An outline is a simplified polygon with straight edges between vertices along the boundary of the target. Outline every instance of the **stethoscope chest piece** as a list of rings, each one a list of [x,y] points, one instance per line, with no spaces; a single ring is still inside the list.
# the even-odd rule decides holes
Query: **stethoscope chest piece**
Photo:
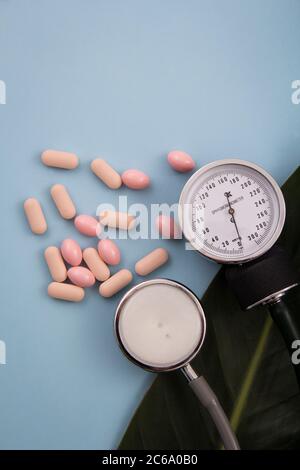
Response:
[[[181,284],[167,279],[156,279],[143,282],[135,286],[126,293],[117,307],[115,318],[115,333],[121,349],[128,359],[137,365],[152,372],[166,372],[181,370],[188,381],[191,388],[201,402],[207,409],[218,429],[225,448],[235,450],[239,448],[236,438],[231,429],[228,420],[215,395],[203,377],[198,375],[192,367],[190,362],[200,350],[205,337],[206,325],[204,311],[197,297],[187,288]]]

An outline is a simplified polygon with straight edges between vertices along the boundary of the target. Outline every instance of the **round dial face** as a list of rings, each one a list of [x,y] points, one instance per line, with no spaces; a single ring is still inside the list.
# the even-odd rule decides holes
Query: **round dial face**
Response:
[[[221,160],[207,165],[195,173],[186,184],[182,191],[179,203],[179,216],[181,227],[186,238],[194,248],[206,256],[220,263],[241,263],[249,261],[261,255],[271,248],[278,238],[283,228],[285,217],[285,204],[281,190],[273,178],[261,168],[251,163],[239,160]]]

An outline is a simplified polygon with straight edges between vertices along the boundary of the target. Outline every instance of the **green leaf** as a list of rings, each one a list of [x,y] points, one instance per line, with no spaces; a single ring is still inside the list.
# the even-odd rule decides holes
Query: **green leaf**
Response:
[[[294,449],[300,446],[300,395],[289,355],[279,332],[273,323],[265,307],[261,307],[245,312],[240,309],[235,298],[226,285],[222,268],[209,287],[202,300],[207,320],[207,335],[202,350],[193,362],[195,369],[205,377],[217,395],[231,421],[243,449]],[[119,446],[123,450],[137,449],[154,450],[164,450],[215,449],[220,448],[219,437],[207,413],[194,396],[181,373],[167,373],[157,376],[136,412]],[[289,251],[298,267],[300,267],[300,167],[283,186],[287,209],[286,227],[279,241]],[[286,296],[286,300],[294,309],[300,306],[300,289],[296,288]]]

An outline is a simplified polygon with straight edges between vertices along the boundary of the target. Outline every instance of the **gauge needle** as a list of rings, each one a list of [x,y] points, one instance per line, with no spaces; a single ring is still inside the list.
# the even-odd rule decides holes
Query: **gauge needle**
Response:
[[[232,192],[225,192],[224,194],[227,199],[228,203],[229,209],[228,211],[231,216],[232,222],[234,223],[235,227],[238,237],[238,238],[241,242],[241,237],[237,226],[235,216],[234,217],[235,212],[234,208],[232,206],[229,198],[232,196],[231,193]]]

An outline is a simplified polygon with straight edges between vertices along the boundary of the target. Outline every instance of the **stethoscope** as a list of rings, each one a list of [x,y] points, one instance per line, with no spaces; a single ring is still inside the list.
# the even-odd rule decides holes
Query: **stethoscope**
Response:
[[[154,279],[137,284],[125,294],[118,305],[115,316],[115,333],[121,349],[128,359],[145,370],[153,372],[167,372],[181,370],[195,394],[201,403],[208,411],[219,432],[225,449],[232,450],[239,450],[238,442],[231,428],[228,420],[217,398],[203,376],[199,376],[189,363],[198,354],[204,341],[206,329],[206,322],[203,309],[198,299],[187,287],[174,281],[165,279]]]
[[[299,284],[299,275],[285,251],[280,246],[275,245],[284,227],[286,211],[284,197],[277,183],[265,170],[250,162],[234,159],[227,159],[213,162],[203,167],[192,175],[183,188],[179,202],[179,219],[182,231],[190,246],[209,259],[225,265],[225,273],[229,286],[236,296],[242,309],[247,310],[260,305],[266,305],[273,319],[279,328],[291,355],[293,342],[300,339],[300,328],[294,315],[288,308],[283,299],[286,293]],[[300,387],[300,364],[293,364],[297,379]]]

